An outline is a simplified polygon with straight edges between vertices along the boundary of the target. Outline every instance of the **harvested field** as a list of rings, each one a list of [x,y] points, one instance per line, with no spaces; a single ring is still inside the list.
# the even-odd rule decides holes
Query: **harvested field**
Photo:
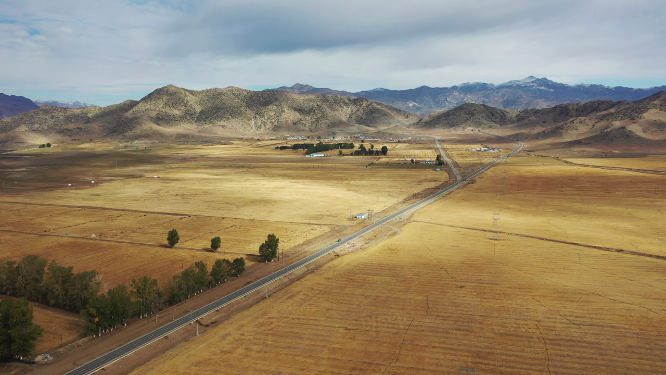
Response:
[[[253,374],[281,371],[285,373],[331,373],[434,374],[459,372],[459,365],[475,369],[476,373],[495,374],[665,373],[666,341],[666,260],[594,249],[583,245],[599,245],[651,254],[663,254],[666,233],[663,228],[666,199],[664,177],[551,164],[545,166],[536,158],[526,157],[490,171],[473,184],[417,212],[398,235],[364,251],[336,259],[309,276],[138,369],[132,374],[203,373],[222,370],[226,373]],[[493,240],[493,212],[500,212],[498,240]],[[502,177],[506,182],[504,195],[499,190]]]
[[[3,247],[3,258],[17,260],[29,254],[35,254],[79,270],[95,269],[103,275],[103,284],[111,288],[122,282],[128,283],[133,278],[138,278],[148,274],[162,282],[197,261],[202,260],[211,265],[216,259],[244,257],[250,266],[257,258],[244,256],[255,253],[267,234],[272,233],[283,239],[280,244],[287,254],[292,246],[328,231],[330,226],[225,218],[176,216],[90,209],[75,209],[56,207],[0,203],[0,210],[14,213],[10,215],[3,215],[0,243]],[[174,249],[165,247],[166,232],[172,228],[178,228],[181,240]],[[209,252],[210,237],[221,236],[223,246],[218,253]]]
[[[30,151],[13,158],[0,158],[0,178],[4,182],[0,194],[0,241],[3,247],[2,258],[17,260],[28,254],[35,254],[74,267],[75,271],[94,269],[103,274],[103,285],[108,288],[148,274],[163,282],[194,262],[202,260],[211,265],[215,259],[244,256],[249,266],[256,261],[257,248],[270,232],[276,234],[287,257],[290,248],[338,227],[356,224],[349,216],[372,210],[377,213],[420,191],[440,185],[448,180],[447,174],[435,174],[422,170],[371,170],[366,168],[376,157],[350,157],[305,158],[303,151],[274,150],[279,141],[246,142],[238,141],[222,145],[198,146],[194,145],[148,144],[144,147],[108,143],[71,145]],[[167,231],[173,228],[179,231],[181,242],[173,249],[165,247]],[[207,252],[211,238],[221,236],[224,254]]]

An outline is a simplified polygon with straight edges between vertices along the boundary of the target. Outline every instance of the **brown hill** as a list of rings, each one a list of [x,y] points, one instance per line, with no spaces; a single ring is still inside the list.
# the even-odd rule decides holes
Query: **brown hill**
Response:
[[[639,135],[626,127],[619,127],[619,128],[607,130],[591,136],[568,142],[569,145],[637,145],[655,142]]]
[[[138,138],[163,137],[169,138],[200,135],[231,135],[291,131],[321,132],[330,129],[359,125],[374,127],[386,125],[406,125],[420,119],[417,115],[362,98],[349,98],[340,96],[307,94],[300,95],[279,91],[267,91],[255,92],[234,87],[193,91],[169,85],[156,90],[139,101],[128,101],[113,106],[72,109],[49,106],[0,121],[0,133],[40,132],[60,135],[71,138],[102,137],[134,139]]]
[[[568,104],[540,110],[527,110],[520,113],[517,117],[517,122],[511,126],[522,131],[513,135],[522,140],[530,140],[554,142],[567,142],[567,145],[591,145],[650,144],[654,141],[666,141],[666,92],[660,92],[649,97],[633,102],[622,101],[618,102],[599,101],[582,104]]]
[[[425,128],[462,128],[466,127],[483,128],[495,128],[509,125],[515,122],[515,117],[517,112],[492,107],[482,104],[467,103],[450,110],[439,112],[435,112],[422,118],[413,125],[414,127]]]

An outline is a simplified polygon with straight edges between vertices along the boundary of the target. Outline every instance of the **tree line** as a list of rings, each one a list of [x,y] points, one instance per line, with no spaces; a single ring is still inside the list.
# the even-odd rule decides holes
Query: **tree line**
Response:
[[[28,300],[79,313],[85,324],[84,331],[94,336],[111,331],[120,324],[126,325],[128,319],[134,316],[145,318],[157,312],[165,305],[174,305],[202,292],[206,288],[212,288],[227,281],[229,277],[242,275],[245,270],[246,263],[242,256],[233,260],[217,259],[209,271],[207,264],[202,261],[197,262],[173,277],[166,283],[163,290],[159,287],[157,279],[147,275],[141,278],[132,280],[129,289],[124,283],[100,294],[101,276],[95,270],[73,273],[73,267],[66,267],[36,255],[29,255],[18,261],[0,261],[0,294],[21,298],[19,300],[3,299],[0,303],[0,357],[22,358],[34,349],[36,340],[42,335],[44,329],[32,323],[33,313]],[[259,254],[267,263],[278,256],[279,238],[271,233],[259,248]],[[177,230],[173,229],[168,234],[167,241],[173,248],[180,240]],[[215,251],[221,247],[221,237],[216,237],[211,240],[211,248]]]
[[[74,273],[73,268],[60,265],[54,261],[49,262],[44,258],[34,255],[29,255],[18,261],[7,261],[0,263],[0,294],[21,298],[22,297],[32,301],[79,313],[86,306],[89,300],[98,294],[101,278],[95,270]]]
[[[281,150],[306,150],[306,154],[328,151],[338,149],[354,149],[355,147],[354,143],[328,143],[318,142],[317,144],[309,143],[298,144],[294,144],[290,146],[277,146],[274,148]]]
[[[159,311],[165,306],[174,305],[202,292],[206,288],[212,288],[224,282],[231,276],[240,276],[245,270],[245,259],[237,258],[232,261],[225,259],[217,259],[209,272],[206,262],[198,261],[177,275],[173,276],[166,284],[163,290],[159,287],[157,279],[147,276],[137,279],[132,279],[129,290],[125,285],[121,284],[105,293],[98,295],[91,299],[86,307],[80,314],[86,324],[85,329],[87,333],[97,335],[111,331],[120,324],[126,325],[127,319],[133,316],[144,318],[151,316]]]
[[[375,149],[374,145],[370,144],[369,148],[366,148],[364,144],[360,144],[358,150],[353,151],[352,155],[359,155],[378,156],[382,155],[386,156],[388,152],[388,147],[386,146],[382,146],[381,149]]]
[[[148,276],[132,280],[129,288],[123,283],[104,293],[99,294],[101,277],[95,270],[74,273],[72,267],[65,267],[35,255],[29,255],[18,261],[8,261],[0,263],[0,293],[33,301],[79,313],[85,324],[85,332],[97,335],[110,331],[120,324],[125,324],[131,316],[147,317],[159,311],[163,305],[174,305],[201,292],[206,288],[212,288],[224,282],[231,276],[240,276],[245,270],[245,259],[237,258],[232,261],[225,259],[217,259],[209,272],[206,263],[201,261],[197,262],[173,277],[167,282],[165,288],[161,290],[156,279]],[[7,316],[2,309],[0,321]],[[0,327],[0,336],[5,332]]]
[[[383,155],[386,156],[388,152],[388,146],[382,146],[381,149],[375,149],[373,143],[367,149],[365,144],[361,143],[357,150],[354,143],[327,143],[319,142],[316,144],[308,143],[298,144],[294,144],[290,146],[277,146],[274,148],[281,150],[285,150],[289,149],[293,150],[297,150],[301,149],[306,150],[305,155],[309,154],[339,149],[339,155],[343,155],[342,149],[348,149],[353,150],[350,155],[377,156]]]

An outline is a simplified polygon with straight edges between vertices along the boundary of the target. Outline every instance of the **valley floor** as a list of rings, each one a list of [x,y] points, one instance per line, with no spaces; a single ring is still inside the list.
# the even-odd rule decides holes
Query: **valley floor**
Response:
[[[359,253],[346,255],[197,337],[135,370],[132,374],[189,373],[340,373],[429,374],[458,372],[461,366],[475,369],[477,373],[529,374],[630,373],[662,373],[666,371],[666,287],[666,260],[648,256],[666,256],[664,223],[666,193],[663,176],[575,167],[546,158],[514,157],[506,165],[493,168],[472,185],[415,213],[399,234]],[[500,213],[496,230],[493,226],[493,213]],[[636,251],[633,255],[617,253],[612,249]],[[589,246],[607,247],[604,251]]]

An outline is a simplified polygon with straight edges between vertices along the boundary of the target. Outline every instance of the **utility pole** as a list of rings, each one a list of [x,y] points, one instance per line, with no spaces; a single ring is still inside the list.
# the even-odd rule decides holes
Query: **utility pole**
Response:
[[[493,240],[498,240],[498,223],[500,219],[500,213],[498,212],[494,212],[493,215]]]

